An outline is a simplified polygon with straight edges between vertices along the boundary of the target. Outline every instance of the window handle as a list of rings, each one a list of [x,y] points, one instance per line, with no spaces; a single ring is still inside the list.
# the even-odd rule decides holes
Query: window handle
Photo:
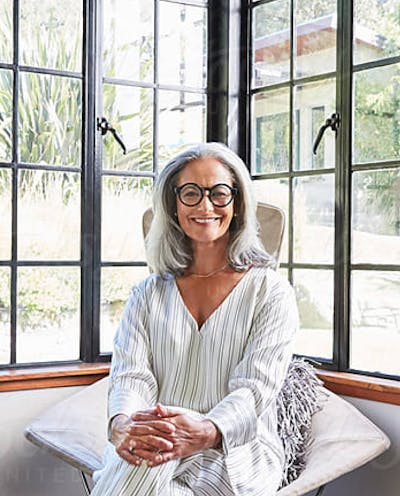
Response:
[[[126,154],[127,150],[125,145],[113,126],[109,123],[105,117],[100,118],[102,119],[97,118],[97,130],[101,132],[102,136],[106,135],[108,131],[110,131],[114,138],[118,143],[121,147],[123,151],[123,154]]]
[[[330,118],[327,118],[325,122],[321,127],[318,132],[317,136],[313,145],[313,154],[316,155],[317,151],[317,149],[327,128],[330,127],[333,131],[337,132],[340,122],[340,117],[338,113],[333,113]]]

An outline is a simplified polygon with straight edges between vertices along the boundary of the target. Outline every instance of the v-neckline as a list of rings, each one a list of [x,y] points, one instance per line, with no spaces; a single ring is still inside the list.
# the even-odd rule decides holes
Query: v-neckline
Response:
[[[203,329],[206,325],[211,319],[224,305],[231,297],[231,295],[235,293],[236,290],[248,276],[248,274],[252,271],[253,267],[250,267],[245,273],[238,281],[220,303],[210,314],[200,326],[186,304],[180,290],[175,277],[173,279],[173,284],[183,307],[185,311],[188,315],[191,320],[194,324],[199,335],[202,333]]]

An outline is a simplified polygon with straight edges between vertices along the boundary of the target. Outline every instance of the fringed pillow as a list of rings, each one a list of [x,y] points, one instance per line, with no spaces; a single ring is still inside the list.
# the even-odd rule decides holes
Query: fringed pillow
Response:
[[[313,414],[320,410],[325,396],[321,387],[323,383],[317,378],[314,367],[302,358],[294,358],[290,364],[286,378],[277,399],[278,433],[283,443],[285,455],[285,462],[281,486],[286,486],[297,478],[305,467],[307,455],[311,442],[311,422]]]

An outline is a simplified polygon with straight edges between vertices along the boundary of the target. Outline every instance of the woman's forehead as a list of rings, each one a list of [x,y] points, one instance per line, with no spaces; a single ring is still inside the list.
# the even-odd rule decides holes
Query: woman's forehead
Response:
[[[181,171],[178,176],[178,183],[181,184],[188,182],[193,182],[205,186],[213,185],[219,183],[226,183],[231,185],[233,183],[231,171],[217,159],[212,157],[206,157],[191,161]]]

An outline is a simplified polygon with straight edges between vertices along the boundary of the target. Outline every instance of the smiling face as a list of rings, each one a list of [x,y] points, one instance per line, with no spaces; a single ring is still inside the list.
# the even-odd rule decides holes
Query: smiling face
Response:
[[[225,207],[217,207],[212,204],[206,192],[198,205],[191,207],[185,205],[176,197],[177,216],[180,226],[184,232],[193,242],[202,243],[212,243],[218,241],[222,241],[228,244],[229,234],[229,228],[234,212],[234,200]],[[194,183],[202,187],[210,188],[221,183],[233,186],[233,182],[231,174],[227,168],[215,158],[208,157],[190,161],[178,175],[177,186],[181,186],[187,183]]]

